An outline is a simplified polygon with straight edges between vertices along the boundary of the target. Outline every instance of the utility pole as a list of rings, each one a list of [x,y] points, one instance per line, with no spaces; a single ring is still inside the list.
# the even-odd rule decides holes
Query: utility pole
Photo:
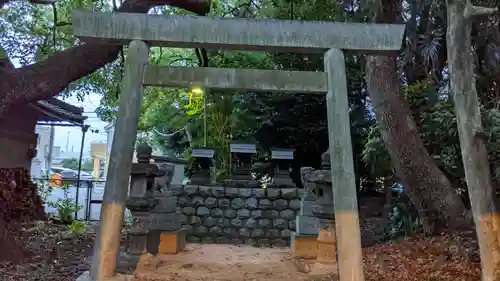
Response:
[[[68,151],[69,147],[69,141],[70,131],[68,131],[67,134],[66,151],[67,153],[69,150]]]

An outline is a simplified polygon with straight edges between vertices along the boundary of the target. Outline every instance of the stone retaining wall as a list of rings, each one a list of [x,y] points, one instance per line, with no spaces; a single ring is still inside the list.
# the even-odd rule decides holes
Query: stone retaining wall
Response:
[[[269,186],[266,197],[264,189],[257,187],[251,188],[216,186],[207,186],[185,185],[183,186],[171,186],[171,190],[178,196],[178,208],[182,215],[182,224],[186,229],[188,242],[214,243],[225,244],[245,244],[257,246],[288,246],[291,232],[295,230],[295,219],[300,207],[300,198],[303,190],[296,188],[285,188]]]

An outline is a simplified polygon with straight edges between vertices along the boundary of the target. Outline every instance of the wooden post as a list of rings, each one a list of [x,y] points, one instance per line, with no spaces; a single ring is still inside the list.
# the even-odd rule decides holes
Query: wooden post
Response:
[[[492,14],[497,12],[497,8],[485,8],[473,6],[466,0],[447,0],[447,47],[448,65],[450,72],[450,82],[458,128],[462,157],[469,194],[479,245],[482,269],[482,281],[489,281],[500,280],[500,217],[496,209],[487,152],[485,145],[485,141],[488,137],[483,131],[481,119],[481,114],[476,87],[474,69],[474,60],[471,50],[471,24],[474,16]]]
[[[349,109],[347,91],[344,55],[340,49],[330,49],[324,56],[324,68],[327,75],[328,92],[326,98],[330,157],[333,194],[338,252],[338,264],[340,281],[360,281],[364,280],[362,260],[360,229],[358,214],[358,210],[350,129]]]
[[[142,81],[144,70],[148,62],[148,55],[149,49],[145,42],[134,40],[129,45],[125,66],[124,76],[122,80],[119,110],[116,119],[116,123],[110,156],[102,207],[100,217],[100,231],[95,243],[91,274],[93,280],[102,281],[115,275],[119,251],[121,227],[124,215],[125,202],[127,197],[131,167],[139,119],[141,111],[141,104],[143,93]]]

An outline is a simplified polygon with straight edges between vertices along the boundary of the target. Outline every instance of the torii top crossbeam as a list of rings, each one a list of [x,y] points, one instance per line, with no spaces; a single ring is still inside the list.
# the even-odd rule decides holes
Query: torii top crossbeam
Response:
[[[189,48],[199,47],[219,49],[228,49],[258,51],[280,51],[302,53],[317,53],[322,54],[330,48],[359,51],[366,53],[394,51],[400,50],[404,31],[404,25],[324,22],[258,19],[222,18],[191,16],[168,16],[130,13],[102,12],[92,12],[74,11],[72,17],[72,25],[75,36],[84,39],[98,38],[119,44],[126,44],[132,40],[146,41],[153,46],[182,47]]]

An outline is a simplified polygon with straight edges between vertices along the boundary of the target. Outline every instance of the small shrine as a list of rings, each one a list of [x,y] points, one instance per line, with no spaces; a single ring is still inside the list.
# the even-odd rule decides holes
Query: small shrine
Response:
[[[231,166],[231,180],[241,180],[248,181],[252,180],[251,172],[252,168],[252,158],[257,152],[255,144],[239,143],[234,142],[230,144]]]
[[[211,184],[213,180],[213,175],[212,170],[214,166],[215,149],[209,148],[193,148],[191,156],[193,158],[191,168],[190,184],[195,184],[201,184],[199,185]]]
[[[271,151],[271,160],[274,167],[273,183],[278,185],[282,185],[295,186],[290,176],[291,164],[294,158],[294,149],[277,148],[273,148]]]

